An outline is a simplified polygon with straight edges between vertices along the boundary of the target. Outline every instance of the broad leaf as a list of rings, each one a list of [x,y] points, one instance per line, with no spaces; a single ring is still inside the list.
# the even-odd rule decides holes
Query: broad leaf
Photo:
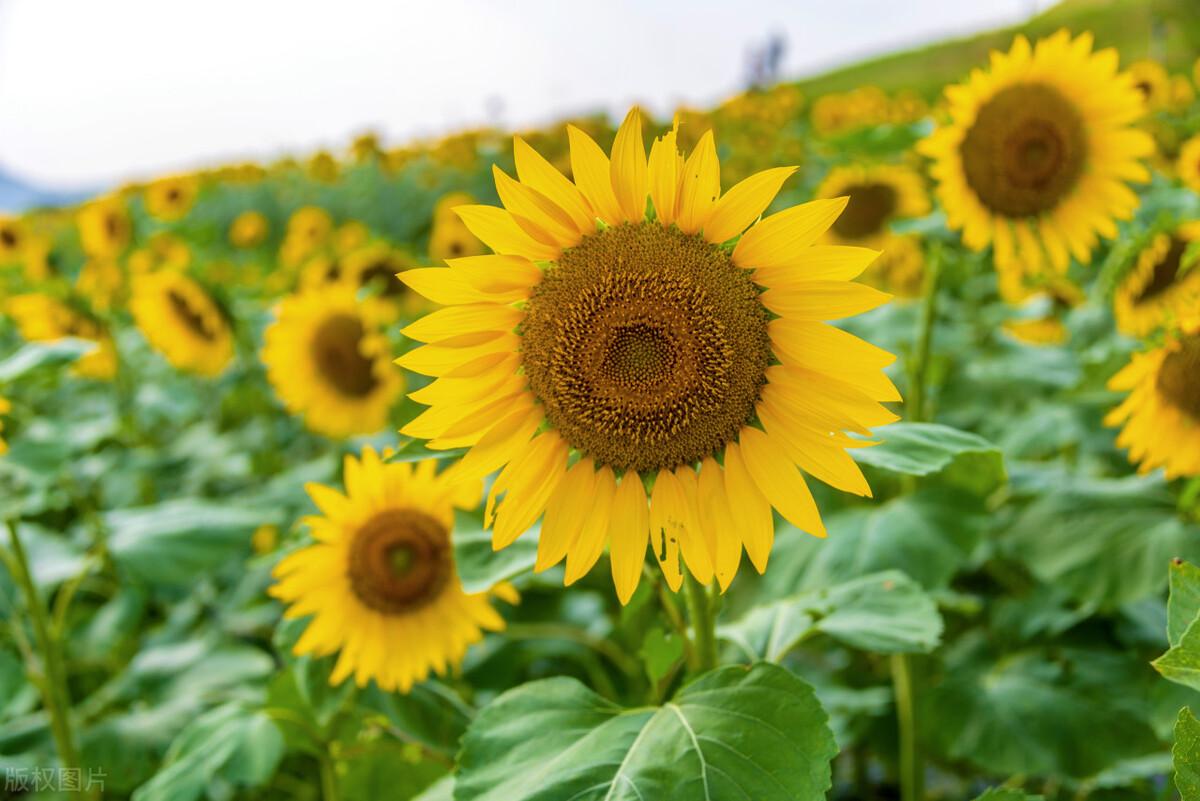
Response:
[[[1021,790],[1010,788],[991,788],[976,798],[975,801],[1043,801],[1044,796],[1040,795],[1030,795]]]
[[[929,652],[941,641],[942,621],[933,600],[908,576],[897,571],[888,571],[853,580],[824,590],[809,591],[754,609],[738,622],[720,627],[719,635],[732,642],[751,659],[779,660],[803,640],[821,632],[855,648],[883,653]]]
[[[38,342],[28,342],[14,354],[0,362],[0,384],[12,382],[37,369],[58,367],[75,361],[96,348],[96,343],[88,340],[68,338],[50,341]]]
[[[1168,625],[1167,630],[1168,640],[1171,646],[1178,645],[1186,630],[1200,615],[1200,567],[1176,558],[1172,563],[1169,572]]]
[[[479,520],[468,513],[458,513],[452,537],[455,551],[455,564],[465,592],[472,593],[485,592],[500,582],[511,579],[531,569],[535,563],[539,530],[537,526],[523,534],[518,540],[500,551],[494,551],[492,544],[492,532],[483,528]]]
[[[825,714],[809,685],[777,665],[759,664],[749,668],[727,667],[705,674],[661,707],[624,709],[604,699],[573,679],[557,678],[534,682],[507,692],[482,711],[465,736],[454,791],[455,801],[647,801],[651,799],[705,799],[750,798],[760,801],[816,801],[823,798],[831,783],[830,762],[837,751]]]
[[[1175,784],[1181,796],[1181,801],[1200,801],[1200,723],[1188,707],[1184,707],[1180,712],[1174,731],[1174,744],[1172,752],[1175,775]]]
[[[925,476],[936,474],[950,467],[956,460],[972,457],[968,470],[986,478],[978,486],[984,491],[1004,480],[1003,459],[997,446],[980,436],[944,425],[929,423],[896,423],[877,430],[876,436],[882,440],[881,444],[851,451],[857,462],[904,475]]]

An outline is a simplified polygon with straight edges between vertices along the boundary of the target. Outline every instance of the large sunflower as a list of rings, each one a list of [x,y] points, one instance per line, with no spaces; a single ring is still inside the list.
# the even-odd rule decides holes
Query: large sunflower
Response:
[[[310,484],[306,488],[322,514],[305,519],[316,542],[284,558],[275,569],[270,594],[290,604],[285,618],[313,617],[294,648],[296,654],[328,655],[341,651],[329,680],[335,685],[352,676],[359,687],[373,679],[382,690],[406,692],[434,671],[440,675],[460,665],[468,646],[482,639],[482,630],[503,630],[504,621],[489,603],[491,593],[511,603],[517,600],[513,588],[502,584],[485,593],[466,594],[456,573],[451,537],[455,507],[470,508],[479,502],[479,483],[453,485],[434,472],[435,462],[385,464],[372,448],[365,449],[361,461],[347,455],[344,468],[345,494],[324,485]]]
[[[83,339],[96,343],[96,348],[79,359],[71,370],[82,377],[104,380],[113,379],[117,369],[117,355],[113,341],[108,331],[97,319],[52,296],[42,293],[29,293],[10,297],[3,308],[13,319],[21,336],[28,341],[51,341],[68,337]]]
[[[1117,439],[1118,446],[1129,449],[1129,457],[1143,473],[1162,467],[1168,478],[1200,475],[1200,317],[1193,317],[1183,323],[1180,329],[1168,336],[1164,345],[1144,353],[1134,355],[1130,363],[1110,380],[1109,387],[1114,390],[1130,392],[1125,401],[1110,413],[1105,421],[1108,426],[1124,426]]]
[[[896,419],[880,402],[900,399],[881,370],[894,357],[824,322],[857,314],[885,303],[889,296],[853,281],[877,255],[873,249],[814,245],[845,209],[846,199],[814,201],[757,221],[794,168],[775,168],[753,175],[721,195],[718,158],[710,131],[687,160],[677,151],[675,130],[654,142],[647,160],[636,108],[617,132],[610,160],[587,134],[569,126],[573,184],[519,138],[514,142],[518,181],[494,169],[502,207],[459,207],[462,220],[498,254],[449,260],[450,267],[406,271],[401,279],[435,302],[451,305],[410,325],[404,333],[427,344],[401,357],[400,365],[438,379],[412,397],[432,407],[403,429],[439,448],[471,446],[453,473],[471,480],[503,467],[492,488],[487,510],[496,548],[506,547],[543,516],[537,569],[566,560],[567,583],[589,571],[608,544],[618,596],[627,602],[638,582],[648,544],[674,589],[681,583],[680,556],[698,580],[729,586],[744,546],[757,570],[765,569],[773,538],[772,507],[801,529],[822,537],[826,532],[801,470],[840,489],[866,496],[871,490],[845,449],[864,444],[847,436]]]
[[[389,343],[381,330],[381,322],[390,318],[375,299],[359,302],[351,288],[332,286],[293,295],[280,302],[275,321],[267,328],[262,356],[271,382],[284,405],[293,413],[302,414],[308,428],[335,438],[376,432],[385,427],[391,407],[404,388],[403,377],[394,367]]]
[[[1144,112],[1144,103],[1131,75],[1118,72],[1118,53],[1111,49],[1093,53],[1090,33],[1073,39],[1064,30],[1032,46],[1019,35],[1008,53],[993,53],[989,70],[975,70],[966,83],[946,89],[951,121],[920,143],[920,151],[936,160],[932,168],[950,228],[962,231],[965,244],[977,252],[992,244],[997,267],[1033,276],[1051,269],[1065,273],[1072,256],[1087,264],[1100,236],[1116,237],[1115,218],[1129,219],[1139,202],[1127,181],[1147,181],[1150,175],[1139,159],[1153,154],[1153,138],[1131,126]]]
[[[1122,332],[1139,337],[1148,335],[1160,327],[1173,324],[1181,317],[1190,316],[1200,305],[1200,264],[1196,264],[1200,249],[1200,222],[1190,222],[1173,230],[1154,235],[1138,255],[1134,266],[1118,287],[1114,299],[1114,310],[1118,327]]]
[[[232,360],[234,353],[233,335],[227,317],[213,297],[196,281],[175,270],[166,269],[134,277],[129,305],[137,325],[149,342],[176,368],[205,376],[218,376]]]

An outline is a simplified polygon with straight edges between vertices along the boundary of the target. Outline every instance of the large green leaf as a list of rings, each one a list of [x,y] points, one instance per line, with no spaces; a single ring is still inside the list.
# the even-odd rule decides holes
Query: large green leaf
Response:
[[[97,343],[88,340],[68,338],[49,341],[27,343],[14,354],[0,362],[0,384],[12,382],[38,369],[58,367],[75,361],[95,348]]]
[[[1180,712],[1174,731],[1174,745],[1172,751],[1175,774],[1175,783],[1181,797],[1181,801],[1200,801],[1200,723],[1188,707],[1184,707]]]
[[[702,676],[661,707],[622,709],[572,679],[558,678],[534,682],[507,692],[482,711],[464,738],[454,790],[455,801],[647,801],[654,799],[805,801],[823,800],[831,782],[830,763],[837,750],[826,717],[809,685],[782,668],[767,663],[749,667],[725,667]]]
[[[947,469],[957,460],[972,458],[967,469],[983,477],[978,488],[985,490],[1004,479],[1003,458],[997,446],[980,436],[944,425],[931,423],[896,423],[877,430],[876,435],[882,440],[881,444],[851,451],[857,462],[904,475],[926,476],[935,474]]]
[[[214,501],[183,499],[169,501],[152,506],[114,511],[105,514],[105,523],[110,533],[108,547],[114,561],[130,575],[144,582],[156,584],[184,584],[194,581],[198,574],[223,562],[239,549],[248,546],[250,534],[260,524],[277,522],[277,511],[234,507]]]
[[[821,632],[852,647],[883,653],[930,651],[939,643],[942,630],[942,621],[934,602],[917,583],[899,571],[888,571],[856,579],[822,590],[812,590],[754,609],[739,621],[720,627],[719,635],[733,643],[751,659],[777,661],[802,641]]]
[[[1200,567],[1180,559],[1176,559],[1172,562],[1169,572],[1169,590],[1167,635],[1170,646],[1177,646],[1187,629],[1200,615]]]
[[[1066,486],[1056,486],[1028,507],[1009,531],[1007,545],[1015,558],[1022,560],[1033,574],[1046,583],[1056,584],[1078,601],[1109,609],[1162,591],[1167,580],[1165,569],[1173,558],[1200,559],[1200,528],[1178,518],[1174,498],[1159,479],[1135,477],[1121,480],[1080,480]]]
[[[456,567],[464,590],[469,593],[485,592],[499,582],[511,579],[531,569],[535,563],[539,531],[537,525],[501,551],[494,551],[492,544],[492,532],[483,528],[481,521],[469,513],[461,512],[456,515],[456,521],[453,537]]]
[[[1000,787],[1002,788],[991,788],[986,791],[975,799],[975,801],[1043,801],[1044,796],[1040,795],[1030,795],[1019,789]]]

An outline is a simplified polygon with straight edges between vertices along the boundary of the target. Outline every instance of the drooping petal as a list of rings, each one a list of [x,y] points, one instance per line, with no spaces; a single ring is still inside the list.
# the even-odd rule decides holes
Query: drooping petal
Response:
[[[713,205],[703,228],[705,239],[715,244],[720,244],[740,234],[760,217],[770,204],[788,177],[795,172],[796,167],[780,167],[765,170],[750,176],[735,185]]]

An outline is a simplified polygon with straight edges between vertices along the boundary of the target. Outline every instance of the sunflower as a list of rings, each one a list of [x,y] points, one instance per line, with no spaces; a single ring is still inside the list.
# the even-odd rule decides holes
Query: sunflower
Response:
[[[1134,355],[1130,363],[1109,381],[1109,389],[1130,393],[1123,403],[1111,412],[1105,420],[1106,426],[1123,427],[1117,439],[1117,446],[1129,449],[1129,458],[1143,474],[1162,466],[1168,478],[1200,475],[1200,317],[1192,317],[1182,323],[1179,330],[1168,335],[1165,344],[1147,352]]]
[[[310,484],[306,488],[322,514],[305,519],[316,542],[290,554],[276,566],[270,594],[289,604],[285,618],[312,617],[293,650],[298,655],[325,656],[340,652],[329,680],[335,686],[352,676],[360,688],[373,679],[382,690],[406,692],[433,672],[441,675],[460,666],[468,646],[482,639],[483,630],[503,630],[505,622],[491,606],[490,595],[516,603],[516,593],[504,583],[487,592],[467,594],[461,585],[454,562],[452,536],[455,508],[470,508],[479,501],[479,484],[453,485],[435,471],[435,462],[386,463],[368,446],[359,460],[347,455],[344,466],[345,494],[324,485]]]
[[[102,312],[108,311],[120,298],[124,284],[124,276],[120,267],[114,260],[91,258],[83,264],[75,282],[75,291],[89,300],[92,308]]]
[[[845,211],[833,224],[823,239],[830,244],[858,245],[877,248],[889,237],[889,224],[898,219],[923,216],[929,212],[930,204],[920,175],[907,167],[883,165],[866,167],[858,166],[834,167],[816,190],[815,197],[820,198],[848,197],[849,201]]]
[[[137,248],[130,253],[127,262],[130,272],[134,274],[144,274],[162,270],[186,271],[191,264],[192,254],[187,242],[177,236],[167,232],[157,232],[149,238],[146,246]]]
[[[1090,33],[1073,39],[1064,30],[1032,46],[1019,35],[1008,54],[993,53],[989,71],[976,70],[966,83],[946,89],[951,121],[919,144],[920,151],[936,160],[932,168],[950,228],[963,231],[964,242],[976,252],[993,244],[996,266],[1034,276],[1049,268],[1064,273],[1072,257],[1087,264],[1100,235],[1111,238],[1117,234],[1114,218],[1129,219],[1139,202],[1125,182],[1149,180],[1149,173],[1138,159],[1154,153],[1153,138],[1131,126],[1143,113],[1144,105],[1130,73],[1117,73],[1117,53],[1111,49],[1093,53]]]
[[[28,341],[50,341],[70,337],[88,340],[96,343],[96,348],[83,356],[73,365],[72,372],[83,377],[109,381],[115,376],[117,368],[117,356],[113,341],[107,330],[98,320],[51,296],[41,293],[28,293],[9,298],[4,309],[13,319],[21,336]]]
[[[194,176],[171,176],[154,181],[146,187],[142,196],[147,212],[152,216],[165,221],[177,221],[186,215],[194,203],[199,190],[199,183]]]
[[[0,415],[6,414],[11,411],[11,403],[2,397],[0,397]],[[4,439],[0,436],[0,456],[8,451],[8,445]],[[0,420],[0,434],[2,434],[4,426],[3,420]]]
[[[219,375],[232,360],[234,352],[233,337],[229,322],[223,310],[209,293],[197,282],[180,272],[173,270],[161,270],[153,273],[135,276],[129,306],[139,328],[150,343],[176,368],[209,377]]]
[[[798,465],[813,476],[849,493],[869,495],[869,486],[845,449],[864,444],[847,436],[897,419],[878,402],[900,400],[881,370],[894,357],[824,322],[876,308],[890,296],[851,281],[879,254],[866,248],[815,244],[845,209],[846,199],[815,201],[756,221],[795,168],[775,168],[751,176],[721,195],[717,151],[710,131],[686,161],[677,150],[674,129],[655,141],[647,159],[636,109],[621,124],[609,159],[585,133],[569,126],[573,184],[519,138],[514,142],[518,181],[493,168],[504,208],[466,206],[456,209],[466,225],[498,254],[449,260],[450,267],[408,270],[401,279],[435,302],[451,305],[406,327],[405,334],[426,344],[400,358],[400,365],[438,379],[412,396],[431,407],[403,429],[439,448],[471,446],[452,473],[470,480],[503,467],[491,489],[486,516],[497,550],[511,543],[543,515],[537,570],[566,560],[566,582],[573,582],[593,567],[607,543],[618,597],[627,603],[638,583],[647,546],[651,544],[671,588],[681,586],[680,555],[697,580],[729,586],[744,546],[757,570],[765,569],[773,538],[772,506],[800,529],[824,537],[820,514]]]
[[[429,256],[431,260],[440,262],[446,259],[481,255],[486,253],[486,246],[474,235],[453,210],[458,207],[473,204],[473,198],[465,193],[457,192],[443,196],[434,208],[429,248]]]
[[[305,206],[296,210],[289,219],[285,236],[280,248],[280,259],[285,266],[294,267],[301,264],[327,242],[333,229],[333,221],[328,212],[318,206]]]
[[[380,327],[390,317],[375,298],[358,301],[353,290],[346,286],[332,286],[292,295],[280,303],[275,321],[267,328],[262,356],[271,382],[287,410],[302,415],[309,429],[335,438],[377,432],[386,425],[391,406],[404,390],[403,378],[392,364],[390,346]]]
[[[339,253],[345,253],[363,246],[368,242],[370,235],[368,227],[360,221],[350,220],[338,226],[333,235],[334,249]]]
[[[1200,222],[1192,222],[1153,236],[1137,256],[1136,263],[1117,288],[1114,299],[1114,311],[1118,327],[1124,333],[1134,336],[1146,336],[1162,326],[1173,324],[1181,317],[1190,315],[1200,304],[1200,266],[1196,264],[1200,249]]]
[[[1062,319],[1063,314],[1085,302],[1085,295],[1079,287],[1065,277],[1053,277],[1045,281],[1040,287],[1033,289],[1023,284],[1009,285],[1001,280],[1001,294],[1009,304],[1025,306],[1032,313],[1003,323],[1003,328],[1010,336],[1026,344],[1038,346],[1063,344],[1069,339],[1069,333]]]
[[[18,260],[23,254],[28,238],[24,225],[19,218],[0,216],[0,264],[6,264]]]
[[[397,251],[385,243],[377,242],[354,250],[344,256],[340,261],[340,279],[355,289],[368,288],[374,295],[393,303],[408,294],[406,287],[395,275],[412,265]]]
[[[132,234],[132,225],[125,203],[118,197],[111,196],[92,201],[81,208],[77,216],[77,220],[82,248],[90,256],[101,258],[112,258],[118,256],[129,244]]]
[[[1200,194],[1200,134],[1188,140],[1182,145],[1177,165],[1177,170],[1179,177],[1183,184],[1193,191]]]
[[[253,248],[263,243],[269,234],[270,226],[266,216],[259,211],[249,210],[240,214],[235,218],[230,226],[228,237],[231,244],[238,248]]]
[[[1167,107],[1171,102],[1172,94],[1171,77],[1162,64],[1149,59],[1141,59],[1129,65],[1128,70],[1134,81],[1135,88],[1140,92],[1144,99],[1146,107],[1151,110],[1157,110]]]

